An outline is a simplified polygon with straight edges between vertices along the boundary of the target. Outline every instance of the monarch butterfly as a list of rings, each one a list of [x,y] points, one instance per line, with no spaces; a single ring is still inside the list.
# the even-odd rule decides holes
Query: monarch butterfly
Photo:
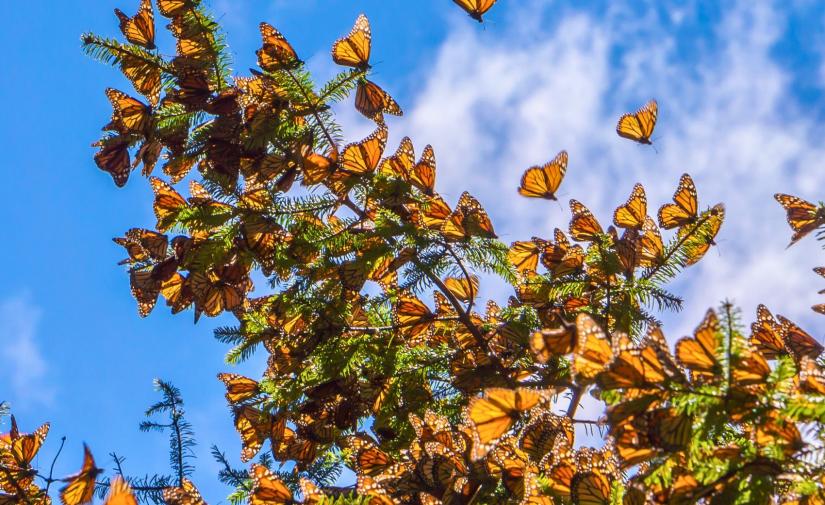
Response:
[[[578,473],[572,478],[570,486],[570,492],[573,504],[580,505],[608,505],[612,503],[611,498],[611,485],[608,477],[599,471],[593,472],[584,472]]]
[[[344,149],[342,156],[341,171],[350,175],[361,175],[373,172],[377,167],[386,145],[388,131],[386,127],[382,125],[369,136],[360,142],[347,145]]]
[[[358,111],[368,118],[374,120],[379,123],[383,121],[383,113],[399,116],[403,116],[403,111],[395,100],[384,90],[374,83],[366,79],[359,81],[356,93],[355,102],[355,106]]]
[[[160,261],[167,257],[168,249],[168,236],[160,233],[149,230],[137,228],[132,228],[126,232],[125,236],[113,238],[115,243],[125,248],[129,257],[118,264],[143,262],[152,259]]]
[[[522,412],[529,410],[535,406],[542,400],[544,393],[540,391],[523,388],[512,389],[496,388],[487,388],[482,397],[475,397],[470,400],[468,411],[469,418],[475,428],[475,432],[480,443],[485,444],[498,438],[511,428]]]
[[[497,0],[452,0],[468,13],[470,17],[481,23],[483,22],[482,16],[495,4]]]
[[[529,271],[536,271],[540,255],[546,242],[540,239],[534,237],[532,241],[517,241],[512,243],[508,251],[508,259],[520,274]]]
[[[303,185],[312,185],[320,183],[324,181],[336,171],[338,166],[338,151],[332,146],[326,156],[312,152],[303,157],[302,169]]]
[[[204,273],[200,272],[191,272],[187,279],[187,285],[195,298],[196,308],[211,317],[215,317],[224,311],[231,311],[241,307],[245,300],[245,293],[252,288],[251,283],[240,265],[234,264]]]
[[[721,365],[715,356],[719,344],[717,337],[719,326],[718,318],[713,310],[709,308],[703,320],[694,332],[694,338],[686,337],[679,340],[676,345],[676,358],[681,365],[691,370],[692,378],[696,380],[704,380],[711,379],[721,373]]]
[[[78,474],[63,480],[68,483],[60,490],[60,499],[63,505],[80,505],[91,502],[94,494],[96,477],[103,471],[96,467],[94,459],[87,445],[84,444],[84,458],[81,470]]]
[[[394,154],[382,161],[379,172],[385,175],[399,177],[406,180],[408,175],[415,163],[414,145],[409,137],[404,137],[401,141],[398,148]]]
[[[679,184],[676,191],[673,196],[674,204],[665,204],[659,210],[658,215],[659,225],[665,229],[671,229],[696,222],[698,210],[698,198],[695,186],[691,177],[686,173],[681,176]]]
[[[120,29],[123,34],[130,43],[136,44],[150,50],[155,49],[155,45],[154,40],[155,36],[154,15],[151,0],[141,0],[140,8],[135,16],[131,18],[118,9],[115,9],[115,13],[120,22]]]
[[[783,339],[782,326],[776,321],[771,313],[765,305],[760,304],[757,308],[757,321],[751,324],[751,331],[750,342],[757,352],[761,353],[766,359],[776,359],[778,356],[787,354]]]
[[[369,21],[364,14],[360,14],[356,20],[353,27],[347,36],[336,41],[332,47],[332,53],[333,61],[337,64],[356,68],[360,70],[365,70],[370,68],[369,61],[371,49],[371,31]]]
[[[108,129],[113,129],[122,134],[126,134],[135,133],[143,135],[147,135],[151,119],[151,110],[148,106],[120,91],[108,87],[105,92],[112,105],[114,111],[110,125],[105,126]]]
[[[0,454],[11,456],[15,467],[22,469],[27,469],[37,454],[49,431],[50,425],[46,423],[42,425],[33,432],[26,434],[20,434],[17,425],[16,420],[12,414],[11,419],[11,427],[9,432],[4,434],[0,434]]]
[[[253,484],[252,491],[249,496],[249,501],[250,505],[258,505],[289,504],[293,503],[293,495],[289,488],[268,469],[260,464],[252,464],[252,478]]]
[[[533,471],[528,471],[524,474],[523,481],[523,485],[524,489],[522,501],[519,503],[526,505],[552,505],[555,503],[552,498],[542,491],[539,485],[538,477]]]
[[[188,207],[187,201],[171,186],[160,179],[153,177],[150,180],[155,196],[153,207],[155,215],[157,219],[156,229],[161,232],[167,231],[175,222],[180,212]]]
[[[95,163],[101,170],[108,173],[112,178],[117,187],[123,187],[126,183],[132,169],[129,152],[129,140],[119,136],[104,139],[92,145],[101,148],[94,156]]]
[[[794,359],[798,361],[801,357],[806,356],[816,360],[823,351],[823,346],[810,335],[794,323],[781,315],[777,315],[777,319],[781,325],[781,333],[786,349],[793,355]]]
[[[303,499],[303,503],[307,505],[316,505],[324,502],[327,498],[326,494],[321,491],[313,482],[305,478],[301,477],[299,480],[299,486]]]
[[[158,295],[160,294],[161,282],[152,276],[152,270],[136,270],[130,272],[130,283],[131,293],[138,303],[138,310],[140,317],[146,317],[153,309],[156,304]]]
[[[444,237],[449,241],[454,241],[467,240],[474,236],[486,238],[497,238],[491,220],[479,202],[466,191],[461,196],[455,210],[450,214],[441,227],[441,231]]]
[[[725,213],[724,205],[720,203],[715,206],[705,213],[706,218],[703,221],[703,225],[697,231],[696,235],[685,243],[687,251],[687,259],[685,263],[688,266],[695,264],[701,259],[711,246],[716,244],[714,240],[720,229],[724,219]],[[681,228],[679,235],[682,236],[688,232],[685,228]]]
[[[604,233],[601,226],[591,212],[581,203],[572,198],[569,203],[572,213],[572,219],[570,223],[569,230],[570,234],[575,240],[580,241],[596,242],[600,240],[600,236]]]
[[[528,197],[556,200],[556,193],[563,179],[566,172],[568,161],[568,155],[566,151],[561,151],[553,160],[542,166],[536,166],[529,168],[523,173],[518,191],[521,195]]]
[[[601,327],[592,317],[585,313],[580,313],[576,320],[576,341],[572,366],[572,374],[575,381],[579,384],[587,384],[591,382],[602,372],[613,358],[609,337]]]
[[[645,220],[642,231],[637,240],[636,244],[639,267],[655,267],[661,265],[665,259],[665,254],[663,241],[659,229],[654,221],[648,215]]]
[[[138,502],[132,491],[130,486],[127,481],[120,476],[116,476],[111,482],[109,491],[103,503],[105,505],[138,505]]]
[[[263,42],[262,48],[256,52],[258,59],[258,65],[264,70],[268,72],[274,72],[278,70],[293,68],[300,65],[302,63],[294,49],[282,34],[272,26],[267,23],[261,22],[259,27]]]
[[[798,197],[780,193],[778,193],[773,196],[784,208],[787,214],[787,221],[794,233],[788,246],[789,247],[807,235],[812,231],[821,226],[825,225],[825,206],[817,206]]]
[[[217,378],[225,384],[227,390],[225,395],[228,402],[232,404],[239,403],[257,396],[260,392],[260,388],[258,382],[243,376],[237,374],[227,373],[220,373]]]
[[[614,352],[615,356],[608,366],[606,371],[598,375],[597,383],[604,390],[625,389],[628,397],[632,398],[640,393],[650,389],[662,389],[668,376],[661,358],[666,349],[654,335],[662,336],[658,327],[652,327],[640,346],[627,341],[620,343]]]
[[[619,120],[616,129],[619,136],[635,141],[642,144],[652,144],[650,139],[656,124],[658,110],[658,106],[656,101],[652,99],[634,113],[630,113],[622,115]]]
[[[352,451],[354,458],[355,466],[359,474],[365,474],[370,476],[374,476],[381,473],[387,468],[394,463],[393,458],[378,448],[376,443],[365,435],[354,435],[345,439],[345,446]]]
[[[285,431],[285,419],[275,417],[256,408],[250,406],[234,407],[234,423],[242,441],[241,460],[245,462],[251,460],[260,450],[264,442],[269,438],[276,440],[283,438]]]
[[[765,383],[771,371],[770,367],[761,353],[745,349],[739,355],[732,357],[732,378],[737,384],[742,386]]]
[[[184,11],[195,7],[199,2],[199,0],[157,0],[158,7],[162,15],[171,18],[181,15]]]
[[[635,184],[632,192],[626,203],[615,210],[613,220],[615,225],[622,228],[633,229],[640,229],[643,227],[647,217],[647,201],[644,188],[640,183]]]
[[[469,302],[475,299],[478,293],[479,284],[479,280],[477,276],[471,275],[469,279],[465,278],[448,278],[443,281],[448,290],[460,301]]]
[[[161,77],[161,67],[154,62],[138,56],[123,52],[124,53],[118,53],[120,58],[120,68],[125,77],[130,81],[138,92],[145,97],[154,108],[158,103],[162,84]]]
[[[434,196],[434,190],[436,171],[436,163],[434,151],[431,145],[426,145],[419,161],[409,171],[406,178],[408,182],[428,196]]]
[[[800,360],[798,367],[799,371],[799,382],[802,389],[809,392],[821,394],[825,394],[825,371],[819,366],[815,360],[807,356],[803,356]]]
[[[431,331],[435,316],[427,306],[420,300],[411,295],[404,295],[398,301],[395,307],[394,316],[395,325],[398,326],[399,332],[407,338],[415,342],[419,341],[421,336],[428,337]]]
[[[194,485],[188,478],[184,477],[180,487],[168,487],[163,490],[163,501],[168,505],[205,505],[205,502],[197,489]]]
[[[761,422],[757,424],[755,432],[755,445],[764,447],[773,445],[781,447],[787,458],[805,446],[800,432],[794,422],[781,418],[770,410]]]
[[[518,444],[519,448],[524,451],[533,462],[538,463],[549,453],[557,447],[558,443],[557,437],[562,437],[567,440],[569,446],[573,444],[574,433],[571,418],[555,415],[549,411],[544,411],[537,415],[534,415],[521,431]]]
[[[552,357],[567,355],[573,351],[575,344],[575,334],[570,327],[561,326],[561,327],[550,329],[545,329],[533,333],[530,339],[530,348],[539,363],[548,363]]]

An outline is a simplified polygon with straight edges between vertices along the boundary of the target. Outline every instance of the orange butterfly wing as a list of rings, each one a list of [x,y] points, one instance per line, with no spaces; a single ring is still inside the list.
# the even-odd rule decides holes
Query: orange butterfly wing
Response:
[[[624,115],[619,119],[616,130],[619,136],[644,144],[652,144],[650,138],[655,127],[658,113],[658,106],[656,100],[651,100],[646,104],[634,113]]]
[[[355,100],[355,106],[358,111],[368,118],[379,122],[383,121],[383,114],[385,113],[397,116],[402,116],[403,112],[397,102],[384,90],[376,84],[365,79],[358,83]]]
[[[568,156],[566,151],[561,151],[554,159],[541,167],[535,166],[528,169],[523,173],[518,191],[523,196],[535,198],[542,198],[552,200],[556,200],[556,193],[563,179],[566,172],[568,161]]]
[[[154,40],[155,36],[154,15],[151,0],[142,0],[140,7],[136,15],[131,18],[118,9],[115,9],[115,13],[120,21],[120,29],[128,41],[134,44],[139,45],[147,49],[151,50],[155,48]]]
[[[362,69],[369,68],[369,61],[371,49],[371,30],[369,21],[365,15],[361,14],[358,17],[351,31],[347,36],[336,41],[332,48],[332,53],[333,61],[337,64]]]
[[[647,214],[647,201],[645,192],[643,186],[637,183],[634,187],[630,197],[625,204],[615,210],[613,220],[616,226],[628,229],[641,229],[644,225]]]

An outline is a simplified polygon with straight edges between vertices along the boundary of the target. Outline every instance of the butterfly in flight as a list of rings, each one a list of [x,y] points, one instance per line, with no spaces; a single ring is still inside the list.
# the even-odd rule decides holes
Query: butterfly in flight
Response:
[[[658,106],[656,100],[651,100],[635,112],[622,115],[619,120],[616,129],[619,136],[629,139],[642,144],[652,145],[650,138],[654,130],[656,123],[658,111]]]
[[[340,65],[352,67],[361,70],[365,70],[370,68],[369,60],[371,51],[371,31],[370,24],[366,16],[361,14],[357,19],[350,33],[345,37],[337,40],[332,47],[332,55],[334,62]]]
[[[778,193],[773,196],[786,210],[788,223],[794,231],[789,247],[804,237],[817,228],[825,225],[825,206],[821,205],[817,206],[812,203],[792,195]]]
[[[563,179],[566,172],[568,161],[568,156],[566,151],[561,151],[553,160],[542,166],[535,166],[527,169],[522,176],[520,185],[518,191],[522,196],[536,198],[542,198],[552,200],[556,200],[556,193]]]
[[[468,13],[470,17],[481,23],[483,22],[482,16],[495,4],[497,0],[452,0]]]

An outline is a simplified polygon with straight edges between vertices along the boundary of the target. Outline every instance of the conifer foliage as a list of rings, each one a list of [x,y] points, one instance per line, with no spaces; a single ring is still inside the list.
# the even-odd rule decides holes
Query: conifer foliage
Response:
[[[229,409],[227,428],[234,426],[242,442],[241,454],[212,453],[223,468],[217,478],[232,487],[229,502],[257,505],[297,503],[462,504],[824,503],[825,479],[825,377],[821,344],[795,323],[761,305],[749,329],[731,303],[709,310],[694,332],[670,348],[656,318],[657,312],[680,309],[683,300],[668,290],[668,282],[706,255],[725,219],[723,204],[702,207],[690,174],[681,175],[672,200],[654,212],[640,183],[605,226],[581,201],[570,200],[570,229],[503,245],[482,203],[466,192],[450,203],[437,193],[435,152],[427,145],[417,157],[412,139],[404,138],[396,150],[388,148],[386,115],[402,116],[402,107],[370,76],[371,26],[363,14],[332,47],[332,59],[343,69],[327,83],[315,84],[295,49],[275,27],[261,22],[258,67],[245,77],[234,75],[221,28],[197,0],[143,0],[135,17],[117,11],[125,42],[88,33],[81,40],[88,55],[119,68],[135,89],[105,91],[114,109],[93,159],[120,186],[142,182],[131,175],[138,166],[154,191],[155,229],[132,228],[114,241],[124,247],[130,283],[141,316],[149,315],[161,299],[172,313],[192,311],[196,320],[229,312],[238,322],[215,332],[228,345],[227,362],[236,363],[262,351],[269,364],[261,379],[221,373]],[[180,391],[159,380],[162,400],[148,410],[143,430],[166,432],[170,438],[170,475],[134,478],[124,474],[116,454],[117,474],[100,477],[89,452],[79,475],[69,478],[63,505],[88,503],[93,488],[109,502],[204,503],[191,476],[194,431],[185,418]],[[48,423],[25,435],[11,417],[11,432],[0,436],[0,504],[48,503],[53,476],[31,465],[48,432]],[[569,160],[564,151],[547,164],[526,169],[518,192],[525,197],[555,199]],[[778,195],[797,239],[825,224],[824,208],[787,195]],[[370,136],[346,144],[332,107],[348,107],[352,97],[355,108],[376,124]],[[513,286],[513,295],[501,305],[478,299],[481,281],[495,275]],[[155,46],[155,5],[176,43],[174,55]],[[584,394],[604,402],[604,415],[591,420],[576,416]],[[588,448],[574,438],[577,423],[604,437],[601,446]],[[657,116],[649,107],[634,114],[648,144]],[[477,18],[495,2],[457,2]],[[356,473],[354,485],[338,481],[344,467]],[[254,289],[252,272],[260,272],[269,282]]]

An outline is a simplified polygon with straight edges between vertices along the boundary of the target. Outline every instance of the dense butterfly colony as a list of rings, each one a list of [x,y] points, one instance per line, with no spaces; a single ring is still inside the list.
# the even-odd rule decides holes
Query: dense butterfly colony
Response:
[[[575,505],[701,503],[825,504],[825,376],[821,343],[793,322],[761,305],[748,332],[737,310],[727,303],[707,313],[692,335],[680,339],[672,352],[654,314],[680,308],[681,298],[665,290],[666,283],[709,251],[724,221],[723,204],[701,207],[691,175],[681,175],[671,202],[650,210],[643,185],[637,184],[605,228],[581,201],[570,200],[570,229],[503,245],[482,205],[467,192],[451,204],[436,192],[436,160],[430,145],[417,158],[411,138],[404,138],[395,152],[388,151],[386,115],[403,114],[395,100],[370,78],[371,33],[368,18],[360,15],[350,33],[333,44],[332,59],[346,69],[317,89],[294,49],[274,26],[262,22],[258,66],[249,77],[232,77],[220,28],[196,0],[156,0],[177,46],[171,59],[156,49],[154,5],[144,0],[133,17],[116,10],[126,42],[85,34],[82,45],[90,55],[119,67],[138,93],[106,90],[114,111],[94,160],[121,187],[139,165],[154,191],[155,229],[132,228],[119,238],[140,316],[149,315],[161,297],[174,314],[191,308],[196,318],[231,313],[239,325],[218,330],[217,337],[233,345],[227,361],[238,362],[262,346],[269,357],[266,371],[259,381],[227,372],[220,376],[248,470],[227,469],[222,478],[236,488],[229,501],[261,505],[299,503],[440,504],[503,503]],[[22,434],[12,416],[10,432],[0,435],[0,505],[49,503],[48,486],[57,480],[31,467],[50,425]],[[66,479],[59,496],[64,505],[82,505],[103,494],[107,504],[133,505],[146,489],[118,472],[105,479],[87,447],[79,473]],[[555,200],[569,161],[563,151],[546,164],[526,169],[517,192],[525,197]],[[345,144],[330,107],[354,94],[355,109],[375,122],[375,131],[363,140]],[[778,193],[796,240],[825,225],[824,207]],[[656,101],[618,120],[619,136],[649,145],[659,110]],[[171,505],[204,504],[182,464],[175,479],[145,498]],[[513,296],[502,306],[478,301],[480,274],[499,276],[513,285]],[[604,402],[603,415],[582,419],[578,407],[585,394]],[[495,1],[454,0],[478,21]],[[354,485],[337,487],[318,475],[337,475],[344,466],[355,472]],[[252,294],[255,270],[268,277],[271,285]],[[575,425],[589,427],[590,439],[577,443]],[[180,418],[171,399],[172,423]],[[188,198],[178,187],[188,180]]]

